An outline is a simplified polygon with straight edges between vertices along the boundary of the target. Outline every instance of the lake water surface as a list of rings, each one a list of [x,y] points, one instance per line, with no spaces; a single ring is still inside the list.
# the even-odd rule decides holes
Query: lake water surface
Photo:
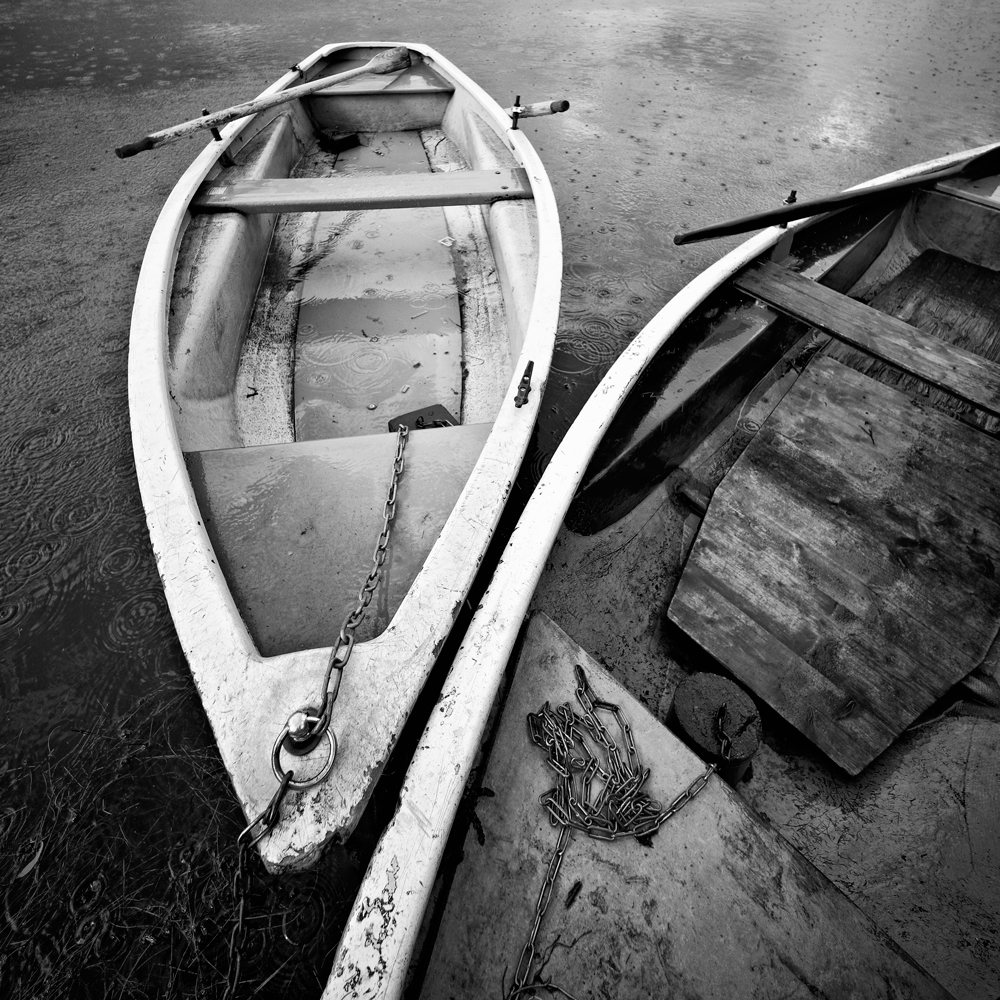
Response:
[[[681,286],[738,240],[674,247],[673,232],[777,205],[794,187],[801,201],[906,165],[997,139],[999,24],[994,0],[804,0],[793,5],[772,0],[625,0],[613,9],[580,2],[266,2],[251,0],[165,0],[155,5],[106,0],[7,0],[0,12],[0,91],[6,112],[0,134],[3,290],[0,300],[0,452],[5,487],[0,492],[0,873],[6,924],[0,930],[0,993],[10,996],[214,994],[225,986],[226,956],[213,941],[227,928],[232,906],[199,864],[230,849],[226,836],[209,844],[203,832],[210,818],[239,828],[171,625],[147,537],[131,461],[126,376],[131,298],[146,240],[165,196],[200,144],[196,139],[121,162],[112,151],[124,141],[253,96],[322,43],[353,39],[416,40],[439,49],[504,104],[568,97],[569,113],[523,123],[546,164],[559,202],[564,238],[564,288],[557,353],[525,486],[530,486],[588,393],[628,341]],[[257,911],[284,914],[270,938],[287,946],[259,960],[252,982],[279,993],[333,904],[329,901],[364,862],[346,850],[306,886],[260,889]],[[181,982],[178,971],[198,950],[216,956]],[[315,970],[293,983],[299,995],[319,994]],[[172,918],[198,912],[199,925],[164,931]],[[60,970],[74,970],[70,992]]]

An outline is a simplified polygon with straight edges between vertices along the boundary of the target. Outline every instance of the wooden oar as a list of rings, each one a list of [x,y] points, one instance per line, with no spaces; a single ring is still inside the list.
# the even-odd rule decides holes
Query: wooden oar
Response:
[[[889,194],[893,195],[950,178],[959,177],[973,180],[1000,171],[1000,146],[995,146],[987,151],[954,166],[929,173],[860,189],[846,191],[821,199],[794,203],[772,210],[743,217],[738,219],[674,235],[673,242],[678,245],[751,231],[836,209],[863,204]]]
[[[520,104],[520,96],[518,96],[513,107],[505,109],[506,113],[511,117],[511,130],[517,130],[520,118],[555,114],[567,111],[570,105],[568,100],[559,100],[535,103],[525,106]]]
[[[378,52],[367,64],[358,68],[316,80],[238,105],[152,133],[135,142],[118,147],[115,151],[119,158],[129,157],[146,150],[177,140],[202,129],[215,128],[232,121],[276,106],[366,73],[385,74],[405,68],[410,65],[410,54],[407,48],[400,46]]]

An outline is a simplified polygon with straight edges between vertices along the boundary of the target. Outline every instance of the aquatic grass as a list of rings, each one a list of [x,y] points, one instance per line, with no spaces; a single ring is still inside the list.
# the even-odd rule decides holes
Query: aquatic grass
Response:
[[[190,684],[176,678],[123,717],[102,719],[88,728],[74,730],[72,742],[38,760],[15,747],[6,746],[0,771],[0,996],[14,1000],[69,998],[226,997],[236,905],[233,893],[237,836],[245,823]],[[302,874],[271,876],[253,855],[248,889],[241,980],[232,997],[318,996],[364,864],[354,851],[344,847],[329,850],[318,867]]]

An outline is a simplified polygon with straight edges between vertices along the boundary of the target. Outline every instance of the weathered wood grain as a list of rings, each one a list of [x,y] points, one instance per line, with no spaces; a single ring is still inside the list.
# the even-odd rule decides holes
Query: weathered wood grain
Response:
[[[622,517],[672,468],[683,462],[710,429],[760,383],[785,350],[797,342],[809,329],[759,303],[745,302],[743,296],[727,292],[699,327],[688,330],[685,346],[665,352],[653,359],[637,384],[628,406],[618,415],[595,454],[567,517],[567,526],[574,532],[593,535]],[[829,288],[846,292],[878,258],[900,217],[898,210],[883,217],[862,215],[835,236],[841,252],[832,263],[828,257],[820,267],[829,268],[816,279]],[[827,242],[824,257],[831,252]]]
[[[205,211],[236,211],[246,214],[321,211],[350,211],[454,205],[483,204],[498,200],[532,198],[532,190],[525,170],[512,169],[452,171],[447,173],[367,175],[327,178],[272,178],[207,186],[193,201],[193,207]]]
[[[879,311],[900,317],[910,325],[990,362],[1000,362],[1000,276],[996,271],[936,250],[927,250],[873,296],[870,304]],[[913,393],[920,393],[935,407],[995,434],[1000,430],[1000,419],[953,395],[845,344],[836,344],[828,352],[831,356],[885,383]],[[1000,267],[1000,221],[996,221],[990,241],[985,239],[982,227],[967,228],[962,252],[976,252],[977,257],[985,255],[982,244],[989,241],[995,247],[994,264]],[[933,200],[921,208],[920,224],[934,227],[935,237],[944,226],[943,208]],[[960,214],[948,220],[952,226],[968,220]],[[1000,218],[1000,212],[986,213]]]
[[[1000,606],[996,567],[1000,562],[1000,536],[993,515],[1000,497],[991,475],[1000,460],[1000,443],[828,358],[819,358],[810,365],[717,489],[670,609],[670,617],[851,774],[859,772],[927,707],[981,662],[995,635]]]
[[[536,945],[547,958],[541,976],[575,996],[727,998],[755,996],[906,997],[943,997],[948,995],[764,822],[760,821],[722,780],[713,777],[706,788],[660,829],[648,847],[629,838],[610,843],[575,834],[568,847]],[[425,998],[502,996],[509,987],[533,918],[538,893],[558,836],[536,798],[554,784],[554,774],[528,736],[524,717],[548,700],[553,706],[574,701],[574,664],[582,664],[598,696],[621,705],[631,724],[640,758],[651,770],[648,791],[666,804],[704,770],[704,763],[639,705],[612,677],[543,614],[532,618],[483,783],[495,794],[478,799],[476,811],[483,827],[484,844],[470,831],[441,922],[421,994]]]
[[[738,288],[871,354],[956,395],[993,414],[1000,414],[1000,366],[974,353],[922,332],[917,326],[836,292],[778,265],[764,260],[752,266],[733,282]],[[964,310],[962,314],[970,325],[979,326],[975,312]],[[915,278],[912,287],[922,290]],[[995,296],[996,275],[992,279]]]

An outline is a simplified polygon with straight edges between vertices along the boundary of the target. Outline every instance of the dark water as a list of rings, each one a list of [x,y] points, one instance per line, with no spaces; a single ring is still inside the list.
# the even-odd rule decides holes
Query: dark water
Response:
[[[68,995],[56,970],[92,968],[73,989],[102,996],[112,988],[93,969],[117,969],[119,995],[210,994],[225,977],[226,959],[212,942],[229,924],[231,904],[198,866],[221,852],[239,826],[172,629],[145,531],[131,460],[125,372],[132,291],[146,240],[164,198],[197,146],[192,142],[119,162],[113,147],[176,121],[253,96],[295,61],[324,42],[354,39],[419,40],[439,48],[502,102],[568,97],[570,113],[524,123],[548,168],[560,204],[566,269],[559,342],[527,483],[537,475],[585,397],[623,347],[673,293],[736,241],[675,248],[673,232],[776,205],[794,187],[806,199],[930,157],[997,138],[999,22],[994,0],[859,0],[855,2],[628,2],[606,9],[587,3],[297,3],[171,0],[154,5],[95,0],[7,2],[0,9],[0,86],[6,115],[0,134],[2,245],[0,449],[5,486],[0,494],[0,884],[5,894],[0,934],[0,993],[19,996]],[[303,948],[313,932],[287,927],[327,913],[339,872],[358,868],[361,858],[345,854],[308,886],[256,887],[258,911],[285,915],[271,938]],[[162,970],[184,966],[198,950],[210,957],[182,984]],[[258,983],[288,961],[286,947],[255,968]],[[267,989],[280,992],[289,983],[278,975]]]

